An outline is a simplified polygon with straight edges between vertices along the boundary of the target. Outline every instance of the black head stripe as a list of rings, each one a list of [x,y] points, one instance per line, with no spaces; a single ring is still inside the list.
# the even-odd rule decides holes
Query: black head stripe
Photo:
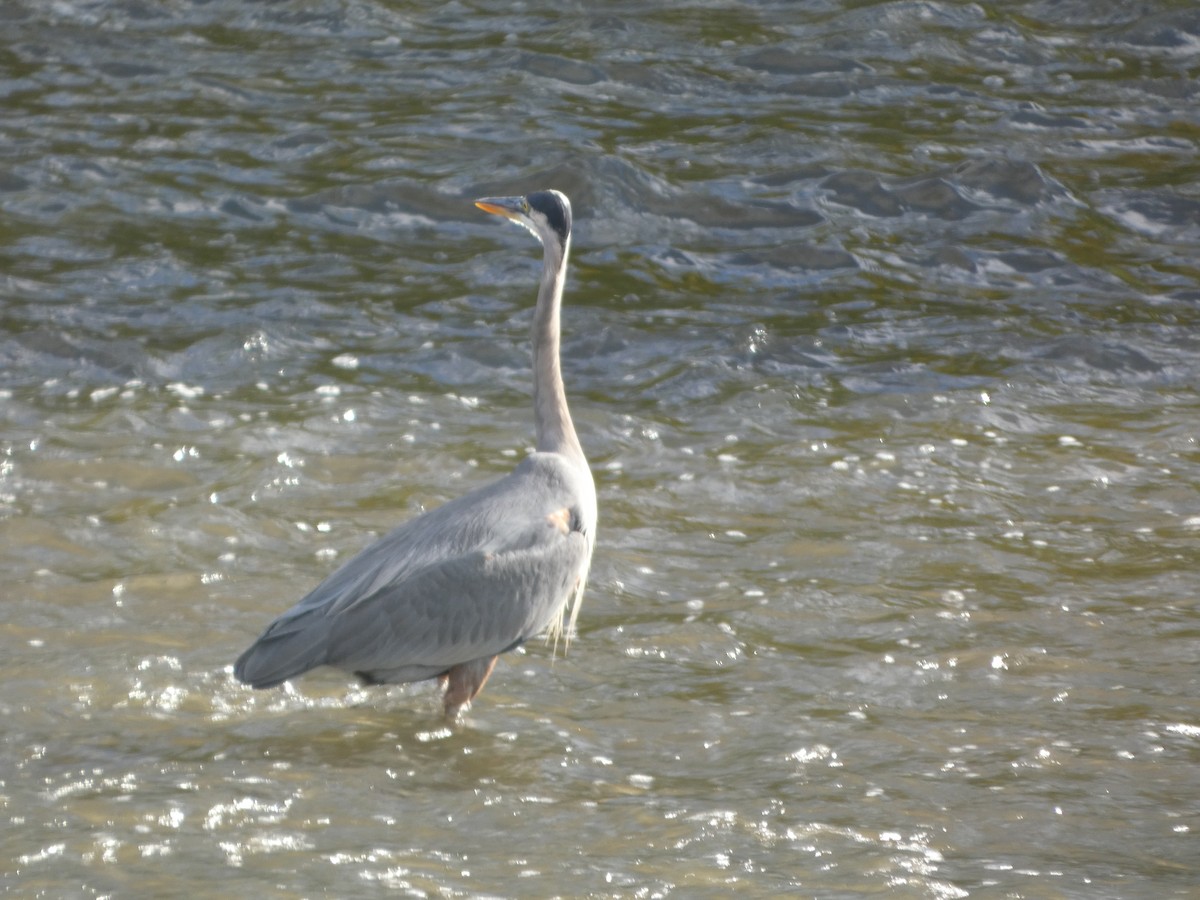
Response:
[[[531,208],[541,212],[547,219],[552,228],[557,232],[561,239],[565,243],[570,234],[572,223],[572,215],[570,207],[557,193],[549,191],[539,191],[529,194],[526,199]]]

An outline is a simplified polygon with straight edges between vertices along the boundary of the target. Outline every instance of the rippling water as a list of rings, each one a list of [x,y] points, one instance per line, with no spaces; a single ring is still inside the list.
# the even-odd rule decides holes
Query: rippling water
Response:
[[[1079,898],[1192,896],[1200,879],[1200,613],[1195,602],[1200,529],[1200,193],[1200,14],[1191,3],[629,3],[135,2],[13,0],[0,8],[0,311],[0,556],[6,576],[0,692],[1,885],[19,896],[437,895],[645,897],[750,895]],[[568,191],[578,219],[563,338],[567,383],[601,496],[601,538],[576,642],[565,659],[538,645],[507,659],[461,726],[443,729],[432,687],[362,689],[327,671],[263,694],[236,684],[229,664],[266,623],[376,533],[508,470],[531,443],[526,338],[540,254],[527,237],[473,210],[472,197],[544,187]]]

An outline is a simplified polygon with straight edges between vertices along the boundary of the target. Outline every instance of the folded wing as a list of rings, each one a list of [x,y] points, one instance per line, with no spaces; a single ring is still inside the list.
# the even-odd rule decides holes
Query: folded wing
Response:
[[[509,476],[406,523],[349,561],[272,624],[234,666],[237,678],[256,687],[270,687],[323,664],[343,668],[376,682],[407,682],[437,676],[455,666],[510,650],[548,626],[587,575],[591,537],[585,532],[570,469],[556,454],[538,453],[529,457]]]

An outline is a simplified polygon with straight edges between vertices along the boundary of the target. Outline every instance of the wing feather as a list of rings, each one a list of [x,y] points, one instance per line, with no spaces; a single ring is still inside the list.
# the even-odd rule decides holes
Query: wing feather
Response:
[[[547,627],[585,575],[591,552],[591,537],[564,525],[563,509],[574,510],[579,502],[568,465],[553,453],[530,455],[511,475],[406,523],[357,555],[271,624],[234,667],[238,678],[257,687],[272,686],[322,664],[362,673],[376,681],[409,681],[432,677],[458,664],[504,652]]]

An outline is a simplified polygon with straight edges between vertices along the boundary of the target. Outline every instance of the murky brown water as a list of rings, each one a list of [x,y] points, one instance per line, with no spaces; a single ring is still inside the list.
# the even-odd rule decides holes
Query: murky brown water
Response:
[[[15,896],[702,896],[1142,898],[1194,896],[1200,884],[1200,450],[1200,166],[1200,15],[1190,3],[763,3],[641,4],[294,2],[12,2],[0,9],[0,561],[6,576],[0,664],[0,885]],[[543,187],[569,192],[578,218],[565,321],[566,379],[601,497],[601,538],[576,642],[564,660],[538,645],[507,659],[459,728],[443,729],[432,686],[366,690],[329,671],[264,694],[237,685],[230,663],[268,621],[376,533],[509,469],[530,444],[526,335],[540,256],[529,238],[473,210],[472,197]]]

